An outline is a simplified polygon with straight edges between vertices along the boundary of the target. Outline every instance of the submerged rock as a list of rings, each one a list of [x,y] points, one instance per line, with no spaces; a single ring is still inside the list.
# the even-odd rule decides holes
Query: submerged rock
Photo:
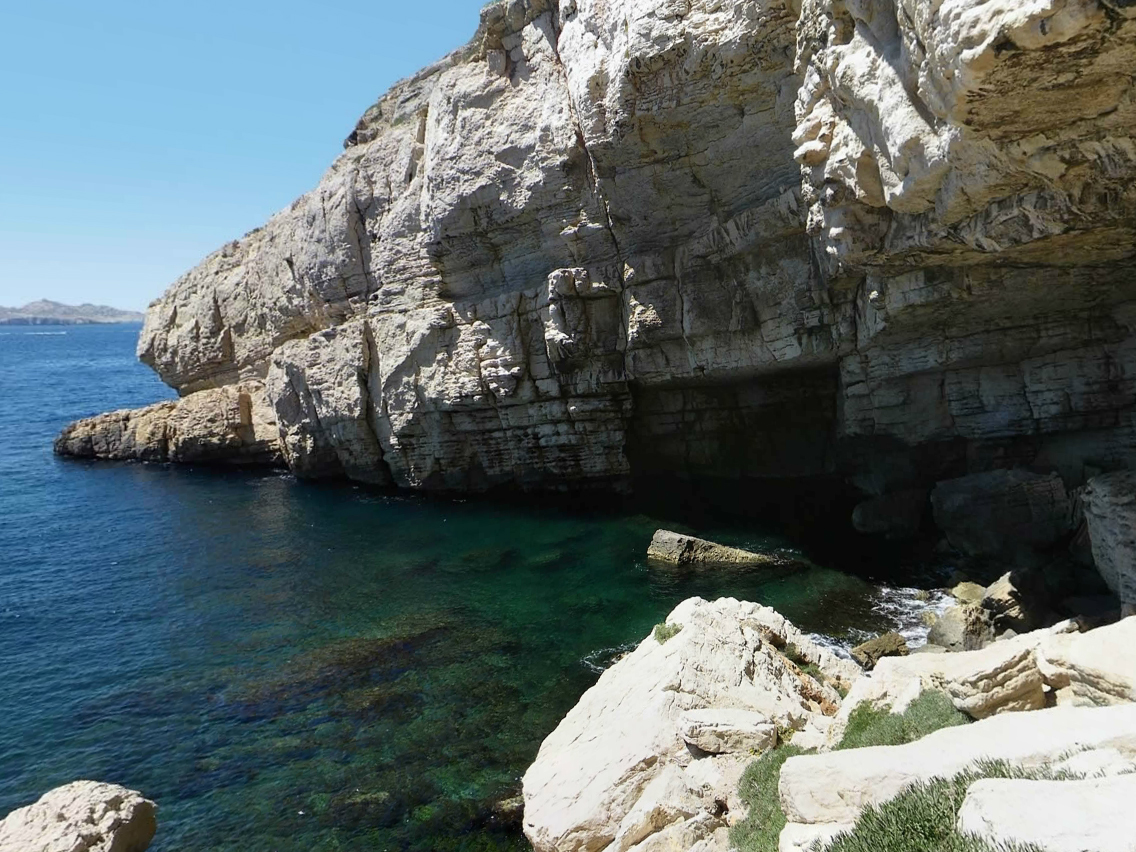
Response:
[[[138,793],[119,786],[89,781],[79,781],[48,792],[35,803],[13,812],[0,822],[0,852],[144,852],[149,846],[157,830],[155,804]]]
[[[796,564],[781,556],[756,553],[665,530],[658,530],[654,535],[647,551],[648,560],[684,567],[784,567]]]

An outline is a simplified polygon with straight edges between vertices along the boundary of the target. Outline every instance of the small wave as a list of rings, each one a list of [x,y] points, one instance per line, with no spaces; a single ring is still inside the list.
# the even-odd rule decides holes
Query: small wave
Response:
[[[64,336],[69,333],[65,331],[58,331],[56,332],[26,332],[21,336]]]
[[[584,656],[580,661],[583,666],[594,673],[601,674],[629,653],[638,647],[638,643],[633,642],[610,648],[599,649]]]
[[[929,615],[940,616],[957,601],[947,593],[936,590],[929,591],[912,588],[897,588],[882,586],[877,590],[872,609],[881,616],[887,629],[893,630],[903,636],[911,650],[926,645],[929,632]],[[850,629],[840,637],[812,633],[808,637],[818,645],[845,659],[851,659],[850,651],[853,647],[875,637],[879,633],[860,629]]]

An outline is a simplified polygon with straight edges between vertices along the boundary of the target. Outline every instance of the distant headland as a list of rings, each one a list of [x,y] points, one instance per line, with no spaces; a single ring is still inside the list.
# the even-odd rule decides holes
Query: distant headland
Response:
[[[39,300],[17,308],[0,307],[0,325],[79,325],[125,323],[135,323],[144,321],[144,313],[120,310],[111,307],[88,304],[73,306],[47,300]]]

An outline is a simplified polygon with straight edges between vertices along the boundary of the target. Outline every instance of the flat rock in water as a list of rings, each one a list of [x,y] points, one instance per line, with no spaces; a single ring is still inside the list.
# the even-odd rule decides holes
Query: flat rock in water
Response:
[[[658,530],[654,535],[648,549],[648,558],[653,561],[681,566],[785,567],[797,564],[781,556],[756,553],[665,530]]]

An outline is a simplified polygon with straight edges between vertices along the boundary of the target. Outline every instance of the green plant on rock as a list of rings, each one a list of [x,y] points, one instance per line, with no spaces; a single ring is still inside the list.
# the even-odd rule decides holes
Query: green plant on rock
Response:
[[[654,637],[660,644],[664,644],[679,633],[683,629],[681,624],[675,625],[664,623],[660,623],[655,626],[653,633]]]
[[[739,795],[748,807],[747,816],[730,828],[730,847],[741,852],[777,852],[779,836],[786,823],[781,810],[778,788],[781,768],[790,757],[811,753],[803,749],[786,743],[766,753],[748,766],[739,783]]]
[[[850,716],[847,728],[837,750],[889,745],[899,745],[915,741],[937,730],[969,723],[971,718],[955,708],[949,698],[941,692],[929,691],[919,696],[902,714],[893,714],[887,708],[879,709],[866,702],[858,706]]]
[[[930,782],[918,784],[888,802],[865,810],[850,833],[838,837],[829,848],[829,852],[987,852],[1039,852],[1036,847],[1029,845],[1014,845],[994,847],[979,838],[961,834],[956,829],[957,817],[970,785],[982,778],[1006,778],[1040,780],[1062,780],[1072,776],[1043,769],[1024,769],[999,762],[986,762],[951,779],[936,779]]]
[[[781,768],[788,758],[810,752],[785,742],[777,748],[762,756],[747,767],[739,784],[739,795],[748,807],[747,816],[730,829],[731,847],[741,852],[777,852],[780,833],[787,823],[781,810],[778,787]],[[970,722],[969,717],[957,711],[945,695],[928,691],[911,704],[903,714],[895,714],[863,704],[852,713],[845,735],[837,749],[843,749],[882,745],[897,745],[917,740],[936,730]],[[901,845],[894,847],[851,846],[841,852],[924,852],[921,845]],[[991,852],[985,846],[943,847],[930,847],[940,852]],[[1006,850],[1006,852],[1029,852],[1029,850]],[[916,806],[923,809],[924,803],[920,802]]]

